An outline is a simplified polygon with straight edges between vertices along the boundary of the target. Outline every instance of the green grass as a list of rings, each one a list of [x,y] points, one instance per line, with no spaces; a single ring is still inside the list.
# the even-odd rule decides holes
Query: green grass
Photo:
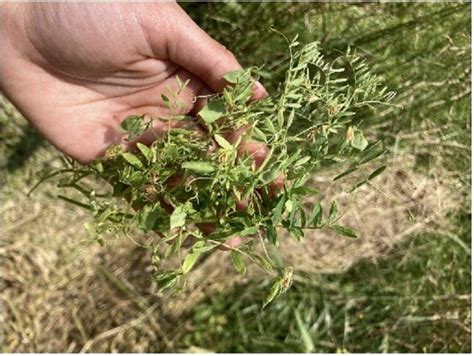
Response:
[[[223,352],[334,352],[338,351],[361,352],[470,352],[470,241],[469,216],[460,217],[467,228],[455,239],[439,234],[428,234],[414,237],[407,245],[401,246],[386,260],[378,263],[362,262],[344,274],[312,275],[299,275],[289,292],[278,299],[267,309],[261,310],[261,301],[266,285],[255,288],[254,284],[239,286],[228,294],[215,296],[195,307],[190,316],[191,323],[190,331],[184,338],[185,344]],[[297,314],[302,321],[299,325]]]
[[[392,151],[403,150],[417,156],[414,170],[427,176],[438,177],[441,170],[449,176],[449,186],[456,191],[462,191],[465,197],[464,208],[449,218],[450,232],[428,232],[413,237],[409,242],[393,251],[388,259],[375,263],[367,261],[358,264],[345,274],[299,276],[289,292],[264,311],[259,310],[266,285],[255,288],[253,284],[239,286],[225,295],[214,296],[194,309],[191,315],[192,327],[185,339],[186,344],[219,351],[254,352],[310,351],[323,352],[349,351],[354,352],[467,352],[471,350],[470,309],[471,281],[470,258],[471,235],[470,184],[470,4],[390,4],[380,5],[280,4],[271,6],[260,4],[208,5],[209,15],[199,7],[194,16],[215,36],[231,48],[244,63],[261,59],[269,70],[269,76],[263,84],[271,85],[286,54],[277,50],[280,39],[265,28],[269,23],[289,37],[299,32],[302,42],[321,38],[329,56],[352,45],[366,55],[374,71],[383,77],[389,89],[399,92],[394,102],[399,105],[367,120]],[[230,31],[239,35],[230,37]],[[225,19],[236,19],[231,23]]]
[[[123,351],[137,350],[178,351],[196,347],[217,351],[332,352],[340,351],[361,352],[471,352],[471,158],[470,83],[471,77],[470,4],[329,4],[241,3],[211,4],[183,3],[184,7],[200,25],[235,53],[244,66],[265,64],[262,82],[272,91],[281,79],[288,56],[286,43],[282,37],[268,28],[272,27],[291,38],[298,32],[302,43],[321,40],[328,59],[350,45],[366,57],[373,71],[380,75],[389,89],[398,92],[394,102],[398,105],[366,118],[367,131],[383,140],[391,155],[416,155],[412,170],[426,177],[443,180],[443,184],[462,196],[462,207],[449,215],[443,231],[434,228],[406,239],[394,248],[386,258],[375,261],[361,261],[343,274],[302,273],[297,271],[292,288],[262,311],[260,306],[269,283],[250,280],[198,303],[180,320],[163,320],[164,333],[173,341],[170,345],[161,343],[162,337],[145,326],[140,342],[134,339],[118,339],[116,348]],[[8,117],[14,113],[7,112],[0,120],[0,165],[8,192],[29,190],[24,185],[33,185],[41,168],[50,164],[51,150],[40,137]],[[97,314],[93,319],[86,307],[85,328],[91,338],[129,321],[139,312],[123,307],[133,303],[133,298],[107,295],[104,300],[108,314],[117,309],[113,326],[106,323],[111,317],[100,313],[104,308],[90,309]],[[65,351],[70,345],[79,351],[83,345],[72,321],[60,328],[71,331],[61,333],[64,350],[51,350],[49,344],[24,344],[31,350]],[[60,275],[62,285],[84,292],[81,275],[76,282]],[[106,284],[99,284],[95,289],[85,289],[86,298],[99,298]],[[111,250],[100,252],[120,267],[128,265]],[[54,306],[47,304],[53,310],[38,325],[52,325]],[[108,339],[103,339],[95,346],[108,351]],[[141,273],[129,266],[131,280]],[[157,313],[152,316],[161,321],[167,317]],[[91,271],[90,282],[98,279]],[[145,293],[151,304],[157,301]],[[42,295],[35,284],[35,295]],[[82,268],[96,268],[85,263]],[[49,204],[54,204],[54,197],[50,197]]]

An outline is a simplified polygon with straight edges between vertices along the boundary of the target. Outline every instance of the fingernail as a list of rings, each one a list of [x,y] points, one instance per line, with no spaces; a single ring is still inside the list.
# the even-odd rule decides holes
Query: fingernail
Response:
[[[254,96],[259,99],[269,96],[269,94],[265,88],[259,81],[255,81],[254,86]]]

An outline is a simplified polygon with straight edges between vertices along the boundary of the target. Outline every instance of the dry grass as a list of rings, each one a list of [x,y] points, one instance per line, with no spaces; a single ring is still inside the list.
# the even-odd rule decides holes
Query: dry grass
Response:
[[[306,323],[317,346],[335,351],[339,344],[331,333],[335,330],[345,337],[346,326],[353,331],[351,350],[408,350],[412,352],[449,350],[469,352],[471,335],[470,270],[466,261],[470,259],[470,246],[466,246],[469,227],[460,227],[470,221],[471,207],[463,206],[463,222],[449,221],[445,214],[466,202],[470,189],[470,105],[470,46],[468,4],[400,4],[339,6],[325,5],[331,11],[296,4],[289,8],[284,4],[269,6],[230,3],[205,6],[190,5],[207,30],[251,64],[277,58],[268,68],[277,69],[279,39],[265,38],[265,46],[260,46],[262,35],[271,24],[292,34],[303,31],[311,40],[322,35],[329,47],[342,48],[355,40],[399,94],[396,100],[404,109],[381,113],[379,132],[390,131],[395,122],[406,125],[394,142],[410,148],[410,154],[399,150],[391,153],[387,171],[374,182],[375,188],[364,186],[354,195],[339,194],[338,203],[346,213],[342,221],[362,232],[360,240],[350,240],[319,232],[299,245],[289,238],[282,248],[284,257],[301,270],[325,273],[345,271],[362,259],[381,260],[388,254],[397,256],[382,271],[359,264],[340,278],[347,280],[357,279],[356,283],[334,283],[333,275],[328,275],[329,285],[295,283],[291,297],[282,301],[293,316],[293,308],[312,314]],[[175,297],[156,294],[149,278],[149,255],[126,238],[110,243],[109,249],[87,243],[83,223],[90,219],[85,212],[55,199],[55,189],[48,184],[28,199],[25,194],[34,183],[42,166],[54,164],[53,151],[34,136],[15,111],[0,98],[0,212],[2,216],[0,248],[2,275],[0,282],[0,336],[3,352],[51,351],[180,351],[186,345],[208,346],[197,341],[199,336],[217,349],[228,350],[245,342],[239,335],[261,327],[262,318],[268,318],[268,325],[287,335],[292,328],[281,308],[269,309],[270,315],[247,313],[243,320],[250,320],[242,330],[226,330],[221,320],[228,315],[227,305],[239,304],[227,320],[236,321],[248,308],[247,299],[234,300],[241,290],[250,299],[256,297],[248,291],[263,275],[253,268],[246,280],[254,279],[244,288],[229,289],[243,280],[232,269],[225,253],[214,254],[201,263],[184,293]],[[246,349],[263,348],[273,340],[281,351],[282,336],[276,331],[272,334],[251,336]],[[329,199],[334,191],[329,175],[314,177],[314,185]],[[212,293],[219,293],[189,314],[210,310],[211,317],[192,320],[187,312]],[[415,232],[431,232],[418,244],[412,239]],[[188,344],[182,341],[192,328],[197,331]],[[223,310],[214,310],[214,299],[222,299]],[[325,321],[338,316],[340,320],[330,329]],[[353,310],[352,324],[346,324],[346,315]],[[417,161],[421,156],[431,161],[426,166]],[[294,12],[299,5],[305,19]],[[33,156],[26,162],[21,159],[32,152]],[[320,328],[312,328],[322,318]],[[2,178],[6,166],[10,172]],[[299,339],[284,340],[299,343]]]
[[[38,162],[47,162],[55,153],[46,146],[37,151],[24,171],[6,176],[2,192],[1,214],[3,219],[0,255],[3,270],[0,293],[2,312],[0,320],[3,330],[3,352],[56,352],[61,351],[132,352],[171,351],[179,349],[179,341],[185,332],[187,323],[183,315],[206,296],[226,290],[242,279],[232,269],[226,252],[215,253],[201,263],[193,273],[184,293],[174,296],[156,294],[154,283],[149,280],[150,264],[147,252],[126,239],[111,242],[107,249],[89,242],[82,224],[90,219],[87,213],[55,198],[55,188],[49,183],[28,199],[26,194],[33,181]],[[461,200],[445,183],[441,175],[431,178],[413,172],[414,158],[406,154],[398,153],[390,159],[388,172],[377,178],[371,186],[363,186],[354,194],[339,193],[336,198],[345,214],[341,221],[361,231],[360,239],[350,240],[320,231],[306,237],[303,243],[297,243],[289,237],[281,246],[283,258],[301,270],[324,272],[345,271],[361,259],[378,260],[416,232],[434,229],[447,229],[444,223],[447,212],[458,207]],[[335,189],[331,183],[334,171],[314,178],[312,183],[327,199],[334,198]],[[258,279],[262,277],[259,271],[252,269],[247,279]],[[3,114],[11,115],[11,108],[3,103]]]

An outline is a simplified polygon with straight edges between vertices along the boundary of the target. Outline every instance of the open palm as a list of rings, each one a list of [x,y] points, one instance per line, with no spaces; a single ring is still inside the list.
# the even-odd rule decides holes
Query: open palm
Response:
[[[225,73],[240,68],[238,62],[229,51],[212,39],[193,22],[176,3],[137,4],[77,3],[31,3],[27,4],[5,4],[0,8],[2,39],[1,45],[2,60],[1,88],[29,121],[53,144],[62,151],[81,162],[88,162],[100,156],[110,144],[123,142],[123,134],[120,129],[120,122],[129,115],[150,113],[154,119],[170,115],[170,109],[163,103],[162,94],[178,93],[177,75],[183,83],[189,80],[189,84],[179,95],[179,101],[184,103],[180,113],[193,113],[198,109],[193,98],[200,95],[221,91],[225,84],[222,78]],[[263,87],[255,86],[254,98],[264,97],[265,93]],[[155,133],[163,128],[163,123],[155,119]]]

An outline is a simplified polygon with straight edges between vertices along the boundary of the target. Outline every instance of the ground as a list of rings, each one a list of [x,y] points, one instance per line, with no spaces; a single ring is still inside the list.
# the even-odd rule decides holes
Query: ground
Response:
[[[110,241],[105,248],[93,242],[83,226],[91,220],[87,212],[56,198],[60,189],[48,182],[30,196],[26,196],[44,168],[60,165],[58,154],[34,132],[8,102],[2,98],[0,116],[0,143],[2,238],[0,248],[2,271],[0,290],[2,350],[8,352],[118,351],[123,352],[203,351],[238,352],[339,352],[471,352],[471,327],[470,84],[470,4],[298,4],[271,3],[183,4],[185,8],[205,30],[233,51],[244,65],[264,65],[262,82],[271,90],[276,90],[284,72],[287,48],[282,37],[269,29],[273,27],[291,38],[298,33],[301,42],[320,40],[328,57],[350,46],[366,57],[372,68],[397,95],[392,106],[367,116],[364,126],[372,138],[382,139],[388,152],[381,160],[389,168],[371,184],[349,195],[341,185],[332,181],[338,166],[316,173],[311,183],[322,192],[322,199],[337,199],[345,221],[360,231],[362,237],[353,241],[321,231],[307,236],[302,244],[286,238],[279,256],[296,267],[293,287],[262,312],[261,305],[269,280],[255,268],[244,279],[233,272],[227,252],[215,253],[200,263],[184,292],[159,294],[150,278],[150,255],[127,238]]]

